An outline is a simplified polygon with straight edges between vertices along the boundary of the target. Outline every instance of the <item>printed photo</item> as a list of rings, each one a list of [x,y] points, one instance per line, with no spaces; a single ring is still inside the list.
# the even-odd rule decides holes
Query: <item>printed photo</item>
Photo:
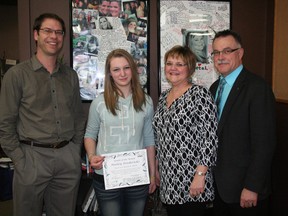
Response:
[[[208,63],[208,35],[206,31],[197,31],[182,29],[183,37],[183,45],[190,47],[190,48],[196,56],[197,60],[197,62],[206,63]]]

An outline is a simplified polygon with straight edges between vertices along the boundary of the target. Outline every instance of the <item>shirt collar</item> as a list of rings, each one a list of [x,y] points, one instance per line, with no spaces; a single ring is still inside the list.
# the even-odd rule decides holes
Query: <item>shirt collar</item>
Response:
[[[40,62],[37,58],[36,55],[33,55],[31,59],[32,65],[33,70],[36,71],[42,68],[45,68]],[[56,67],[53,72],[54,73],[56,72],[60,70],[59,69],[60,66],[58,61]]]
[[[242,70],[243,69],[243,65],[241,63],[241,65],[228,75],[225,77],[225,79],[228,85],[229,84],[230,86],[234,86],[233,85],[238,76]]]
[[[32,65],[33,70],[35,71],[39,70],[42,66],[43,68],[43,66],[39,61],[36,56],[37,55],[33,55],[31,59]]]

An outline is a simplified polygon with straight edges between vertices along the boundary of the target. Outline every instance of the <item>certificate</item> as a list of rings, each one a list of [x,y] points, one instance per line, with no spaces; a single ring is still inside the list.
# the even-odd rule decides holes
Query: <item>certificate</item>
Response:
[[[104,154],[105,158],[103,164],[103,171],[105,187],[106,190],[120,188],[128,187],[146,184],[150,183],[149,177],[149,173],[147,156],[146,149],[130,151],[123,152]]]

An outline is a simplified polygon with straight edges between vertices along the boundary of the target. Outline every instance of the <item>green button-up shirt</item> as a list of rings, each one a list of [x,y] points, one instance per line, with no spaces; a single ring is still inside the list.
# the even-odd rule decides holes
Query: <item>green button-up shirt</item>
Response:
[[[5,74],[1,90],[0,103],[0,143],[4,151],[12,160],[16,161],[24,155],[19,147],[19,140],[31,140],[42,143],[52,143],[67,140],[71,140],[78,145],[82,144],[84,129],[84,118],[81,101],[79,87],[79,83],[77,73],[69,67],[59,63],[51,75],[34,55],[31,59],[21,63],[13,67]]]

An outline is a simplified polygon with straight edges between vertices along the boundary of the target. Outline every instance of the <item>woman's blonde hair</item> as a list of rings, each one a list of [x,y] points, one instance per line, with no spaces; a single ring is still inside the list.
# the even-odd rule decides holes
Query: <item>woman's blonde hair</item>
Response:
[[[105,104],[107,108],[113,115],[117,115],[115,110],[119,110],[118,103],[119,96],[123,96],[123,94],[119,88],[118,88],[110,74],[111,60],[114,58],[124,58],[127,60],[132,72],[131,87],[133,103],[134,108],[137,112],[139,111],[143,111],[142,106],[146,104],[145,93],[140,84],[139,80],[139,76],[137,72],[137,66],[132,57],[126,50],[122,49],[115,49],[109,53],[106,60],[105,69],[105,77],[104,94]]]

